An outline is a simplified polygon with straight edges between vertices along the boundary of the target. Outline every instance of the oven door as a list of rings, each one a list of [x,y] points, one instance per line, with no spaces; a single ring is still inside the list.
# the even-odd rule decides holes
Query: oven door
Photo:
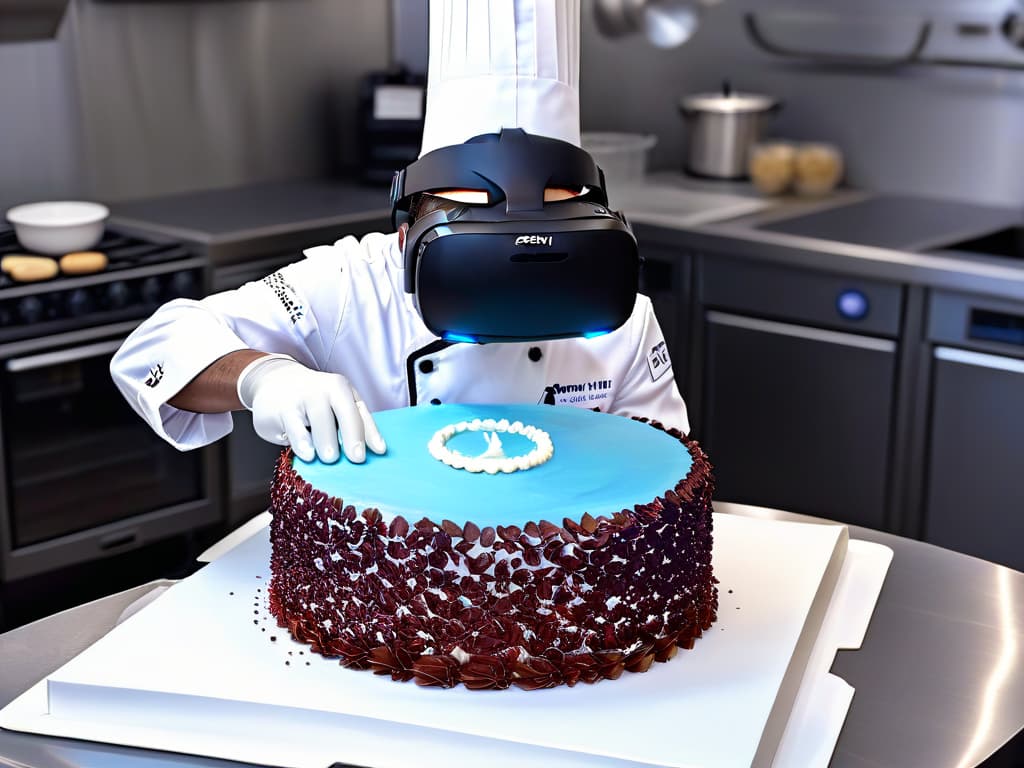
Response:
[[[218,521],[216,454],[207,449],[182,453],[162,440],[132,411],[114,385],[107,367],[126,334],[103,335],[95,329],[89,333],[47,339],[43,348],[21,345],[21,353],[0,356],[0,448],[4,495],[0,500],[0,516],[4,579],[10,580],[117,553],[169,536]]]

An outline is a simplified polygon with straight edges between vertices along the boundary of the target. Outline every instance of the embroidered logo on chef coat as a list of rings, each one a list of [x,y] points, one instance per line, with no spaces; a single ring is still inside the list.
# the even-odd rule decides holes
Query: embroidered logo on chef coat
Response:
[[[299,302],[297,293],[280,272],[275,272],[262,280],[275,293],[288,315],[293,325],[304,316],[304,307]]]
[[[544,391],[539,400],[539,404],[556,405],[566,405],[595,407],[597,403],[610,398],[612,393],[612,379],[591,380],[583,383],[561,384],[556,383],[545,387]]]
[[[647,357],[648,366],[653,381],[656,382],[672,367],[671,362],[667,348],[666,342],[662,341],[651,349]]]
[[[144,382],[147,387],[154,388],[160,384],[164,375],[164,370],[163,363],[158,363],[151,368],[147,377]]]

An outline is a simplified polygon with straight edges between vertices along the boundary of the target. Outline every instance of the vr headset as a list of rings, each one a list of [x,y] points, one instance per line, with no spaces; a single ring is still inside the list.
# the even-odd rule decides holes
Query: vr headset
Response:
[[[603,173],[587,152],[569,143],[529,134],[520,129],[504,129],[498,134],[481,135],[462,144],[434,150],[394,175],[391,193],[393,226],[411,223],[404,245],[405,291],[412,294],[426,326],[440,338],[462,342],[513,342],[602,335],[621,326],[631,316],[638,288],[640,260],[635,236],[624,216],[609,209]],[[489,201],[482,205],[457,203],[412,219],[409,207],[418,194],[450,189],[485,190]],[[584,193],[565,201],[544,204],[545,187],[579,189]]]

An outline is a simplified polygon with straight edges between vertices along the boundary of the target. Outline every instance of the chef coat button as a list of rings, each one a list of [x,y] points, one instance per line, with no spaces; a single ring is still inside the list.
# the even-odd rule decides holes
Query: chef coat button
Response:
[[[437,398],[434,398],[429,402],[433,405],[441,405],[441,400]]]
[[[429,359],[424,359],[419,364],[419,369],[422,373],[426,374],[431,373],[434,369],[434,365],[433,361]]]
[[[542,357],[542,350],[538,347],[531,347],[528,352],[528,356],[530,360],[534,362],[538,362]]]

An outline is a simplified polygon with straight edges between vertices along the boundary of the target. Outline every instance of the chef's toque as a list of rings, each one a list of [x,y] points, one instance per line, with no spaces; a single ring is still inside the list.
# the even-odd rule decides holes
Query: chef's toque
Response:
[[[580,146],[579,89],[580,0],[431,0],[429,8],[429,57],[426,114],[421,156],[435,149],[462,143],[472,137],[513,127]]]

